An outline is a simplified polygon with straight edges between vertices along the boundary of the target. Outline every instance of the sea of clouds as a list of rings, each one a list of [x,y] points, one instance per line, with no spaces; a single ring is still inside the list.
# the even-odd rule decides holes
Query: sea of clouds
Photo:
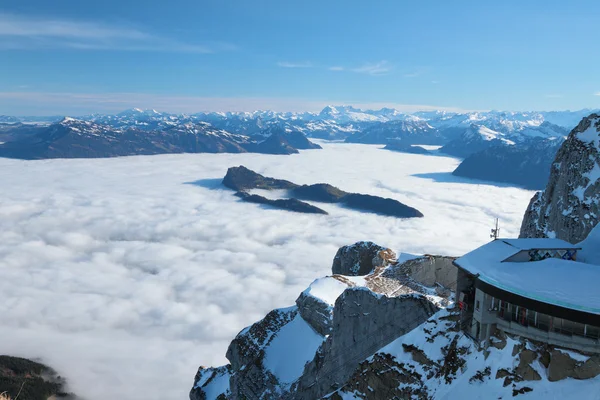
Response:
[[[247,154],[212,154],[145,156],[109,159],[21,161],[0,158],[0,353],[42,359],[69,380],[71,390],[87,399],[186,399],[198,365],[224,365],[227,345],[241,329],[264,316],[271,309],[291,305],[302,290],[315,278],[329,274],[333,257],[340,246],[367,239],[402,252],[460,255],[488,241],[494,218],[499,216],[503,236],[515,236],[532,191],[468,181],[449,174],[460,162],[454,158],[396,153],[365,145],[322,143],[324,148],[290,156]],[[298,214],[242,202],[219,183],[229,166],[244,165],[260,173],[304,184],[326,182],[347,190],[395,198],[424,212],[425,218],[405,220],[357,212],[329,204],[318,204],[331,215]]]

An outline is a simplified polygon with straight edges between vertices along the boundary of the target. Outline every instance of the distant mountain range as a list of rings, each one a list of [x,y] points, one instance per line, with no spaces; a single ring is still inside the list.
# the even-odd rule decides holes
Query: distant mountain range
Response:
[[[251,112],[213,112],[190,114],[172,114],[152,110],[130,109],[114,115],[94,114],[81,116],[76,119],[61,117],[24,117],[0,116],[0,156],[29,159],[65,157],[105,157],[142,154],[221,152],[252,152],[274,154],[294,154],[299,150],[320,148],[308,138],[328,139],[354,143],[386,145],[386,149],[404,152],[428,152],[421,149],[410,149],[415,144],[439,145],[441,153],[466,159],[456,171],[456,175],[510,183],[536,189],[544,187],[548,177],[549,167],[560,144],[577,124],[595,110],[535,112],[505,112],[501,111],[467,112],[426,111],[409,114],[390,108],[375,110],[363,110],[349,106],[327,106],[320,113],[259,111]],[[503,167],[506,162],[511,162],[510,168]],[[522,172],[529,174],[527,178],[520,176]]]
[[[309,141],[301,132],[287,130],[277,127],[270,127],[267,133],[251,137],[219,129],[206,122],[191,122],[169,123],[168,119],[158,124],[157,120],[127,124],[109,124],[109,115],[102,122],[77,119],[66,117],[60,121],[49,125],[33,125],[20,123],[0,126],[0,140],[4,141],[0,146],[0,157],[24,159],[71,158],[90,158],[178,153],[239,153],[250,152],[270,154],[289,154],[298,153],[298,149],[319,149],[320,146]],[[123,113],[115,116],[115,121],[122,121]]]

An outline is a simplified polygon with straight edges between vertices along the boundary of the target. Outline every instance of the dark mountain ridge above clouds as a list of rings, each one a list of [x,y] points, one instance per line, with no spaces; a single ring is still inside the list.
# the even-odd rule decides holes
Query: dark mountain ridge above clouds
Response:
[[[349,193],[329,184],[323,183],[308,185],[298,185],[289,181],[263,176],[243,166],[229,168],[222,182],[224,186],[237,191],[236,195],[246,201],[259,202],[294,211],[300,211],[289,207],[303,206],[303,212],[327,213],[317,208],[313,209],[308,208],[309,204],[299,200],[327,203],[337,203],[351,209],[401,218],[423,217],[422,213],[416,209],[393,199],[358,193]],[[278,200],[296,200],[295,204],[270,201],[261,196],[252,197],[247,191],[255,189],[268,190],[288,190],[291,198]]]
[[[176,124],[170,123],[159,129],[149,130],[136,124],[122,127],[66,117],[59,122],[45,126],[21,124],[4,125],[0,127],[0,137],[6,139],[0,145],[0,157],[27,159],[68,158],[90,158],[178,153],[236,153],[253,152],[269,154],[289,154],[298,153],[297,147],[304,149],[317,149],[321,147],[311,142],[301,132],[285,132],[254,138],[218,129],[206,122],[192,121]]]

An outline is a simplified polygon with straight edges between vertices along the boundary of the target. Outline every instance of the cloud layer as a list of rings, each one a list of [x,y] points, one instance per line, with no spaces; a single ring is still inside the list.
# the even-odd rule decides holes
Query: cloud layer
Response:
[[[79,93],[57,92],[13,91],[0,92],[0,108],[5,115],[23,115],[23,110],[27,110],[28,115],[68,115],[75,116],[93,113],[107,113],[118,112],[129,108],[156,109],[160,111],[176,113],[194,113],[202,111],[254,111],[258,110],[289,111],[307,111],[318,112],[324,107],[331,104],[344,104],[366,109],[378,109],[384,107],[394,108],[406,112],[443,110],[461,112],[468,111],[457,107],[449,107],[430,105],[404,104],[389,102],[366,102],[311,100],[299,98],[237,97],[210,97],[131,93]]]
[[[459,255],[487,241],[493,217],[500,217],[503,235],[515,236],[532,191],[473,184],[461,179],[455,183],[450,173],[458,163],[456,159],[395,153],[372,146],[323,143],[325,150],[303,152],[295,156],[270,156],[253,154],[173,155],[92,160],[52,160],[28,162],[0,159],[0,265],[2,301],[0,305],[0,353],[42,358],[70,380],[73,390],[89,399],[184,399],[191,386],[195,370],[200,365],[223,364],[226,346],[239,330],[260,318],[272,308],[288,306],[313,279],[330,273],[331,261],[338,247],[359,240],[370,240],[405,252]],[[327,182],[348,190],[391,197],[422,210],[426,218],[403,220],[360,213],[330,205],[319,205],[331,213],[327,216],[296,214],[241,202],[219,184],[228,167],[242,164],[264,174],[303,183]],[[436,181],[411,175],[432,173]]]

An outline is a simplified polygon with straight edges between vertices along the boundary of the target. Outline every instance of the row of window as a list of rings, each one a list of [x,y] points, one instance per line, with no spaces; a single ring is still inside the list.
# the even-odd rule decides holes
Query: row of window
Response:
[[[510,303],[492,298],[492,309],[498,309],[498,316],[508,321],[514,322],[527,327],[534,327],[541,330],[568,335],[574,335],[594,339],[600,339],[600,327],[579,323],[530,310]]]

